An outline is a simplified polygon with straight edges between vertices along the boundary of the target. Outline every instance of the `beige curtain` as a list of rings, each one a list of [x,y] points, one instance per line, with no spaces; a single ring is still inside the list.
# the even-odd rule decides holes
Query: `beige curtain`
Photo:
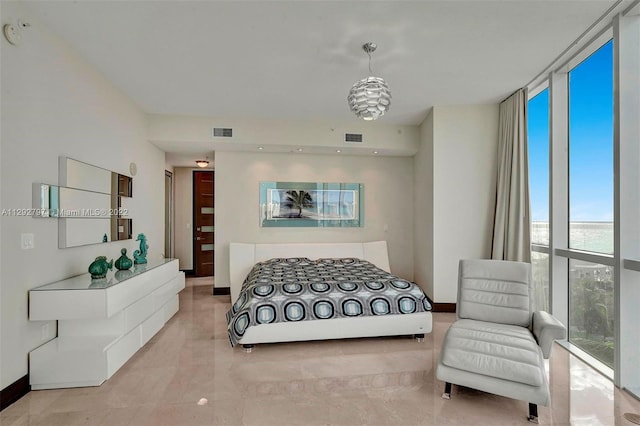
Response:
[[[496,202],[492,250],[492,259],[530,262],[531,258],[530,239],[530,226],[527,139],[527,89],[520,89],[499,105],[498,159],[498,168]]]

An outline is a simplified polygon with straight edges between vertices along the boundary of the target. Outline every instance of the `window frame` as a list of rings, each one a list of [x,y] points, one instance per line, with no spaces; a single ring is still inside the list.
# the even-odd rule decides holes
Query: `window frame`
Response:
[[[564,171],[561,179],[549,184],[553,186],[562,185],[561,189],[556,187],[556,192],[564,194],[563,198],[555,197],[556,206],[563,204],[562,219],[554,222],[559,228],[555,231],[563,233],[562,238],[555,238],[555,243],[550,248],[554,255],[553,268],[551,281],[554,285],[549,284],[556,299],[562,299],[562,306],[551,305],[561,310],[564,324],[570,327],[570,306],[569,295],[570,291],[569,266],[570,260],[577,260],[614,267],[614,301],[618,298],[618,290],[616,284],[618,272],[615,259],[616,252],[615,235],[614,231],[614,254],[593,252],[570,248],[569,232],[570,228],[570,185],[569,172],[570,160],[569,153],[570,149],[569,132],[569,73],[575,68],[610,41],[614,42],[612,25],[608,25],[601,31],[583,48],[553,73],[560,83],[556,88],[555,95],[560,95],[564,110],[564,114],[560,115],[551,113],[552,127],[555,118],[557,126],[551,134],[556,136],[556,140],[561,141],[561,147],[556,147],[556,154],[558,148],[565,150],[563,163]],[[600,362],[593,362],[596,358],[581,350],[574,350],[578,347],[571,343],[567,333],[567,339],[559,343],[600,372],[611,379],[615,380],[618,361],[616,354],[613,369]],[[618,314],[618,305],[614,302],[615,316],[615,351],[617,355],[619,342],[617,331],[619,319]],[[616,153],[614,132],[614,164],[613,171],[615,180],[616,170],[615,161]],[[616,216],[614,212],[614,230],[616,226]],[[559,164],[555,163],[552,167],[558,168]],[[564,133],[560,139],[559,131]],[[614,211],[616,202],[614,193]],[[550,222],[550,229],[554,228]],[[554,92],[549,94],[554,97]],[[563,123],[557,123],[560,119]]]
[[[636,309],[640,298],[640,199],[637,188],[640,183],[640,145],[637,140],[640,129],[637,114],[640,109],[640,82],[634,77],[640,74],[640,1],[636,0],[630,6],[617,1],[595,22],[556,58],[526,85],[531,98],[549,86],[549,130],[550,136],[549,159],[549,245],[531,244],[531,251],[549,254],[549,298],[550,312],[564,324],[568,324],[569,259],[584,260],[602,264],[613,264],[615,324],[615,347],[614,370],[609,368],[565,340],[559,343],[608,377],[612,378],[615,385],[625,389],[640,399],[640,368],[635,361],[640,357],[640,347],[637,343],[637,335],[640,328],[640,310]],[[568,248],[569,215],[568,208],[568,72],[607,42],[612,37],[614,41],[614,134],[614,255],[586,252]]]
[[[548,162],[547,167],[547,179],[548,187],[547,192],[548,200],[547,204],[548,208],[547,214],[549,227],[549,244],[551,243],[551,182],[551,115],[550,100],[551,92],[549,79],[545,79],[532,89],[528,90],[527,105],[534,98],[542,93],[543,91],[548,90],[548,98],[547,113],[548,115],[547,124],[549,131],[547,138],[547,148],[548,146],[547,158]],[[548,255],[548,275],[547,280],[548,284],[547,305],[550,312],[553,312],[552,305],[552,292],[551,269],[550,264],[552,260],[550,245],[542,244],[535,242],[531,242],[530,247],[532,252],[544,254]],[[530,145],[527,140],[527,148],[529,152]],[[531,171],[529,168],[529,179],[531,175]],[[531,188],[531,184],[529,181],[529,188]],[[531,197],[529,203],[531,204]]]

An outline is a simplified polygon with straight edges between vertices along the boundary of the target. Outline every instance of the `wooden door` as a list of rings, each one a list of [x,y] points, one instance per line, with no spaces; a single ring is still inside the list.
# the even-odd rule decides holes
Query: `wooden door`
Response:
[[[193,192],[194,216],[194,273],[197,277],[214,275],[214,171],[194,171],[193,178],[194,194]]]

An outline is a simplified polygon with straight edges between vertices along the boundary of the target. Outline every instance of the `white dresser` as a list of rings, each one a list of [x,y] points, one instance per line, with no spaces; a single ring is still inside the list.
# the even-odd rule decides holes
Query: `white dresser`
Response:
[[[184,273],[178,270],[178,259],[164,259],[154,261],[150,260],[146,265],[137,265],[129,271],[109,271],[105,279],[92,280],[89,273],[29,290],[29,320],[58,320],[58,337],[30,352],[30,383],[33,389],[46,389],[91,386],[98,386],[113,375],[134,353],[149,341],[178,310],[178,293],[185,287]]]

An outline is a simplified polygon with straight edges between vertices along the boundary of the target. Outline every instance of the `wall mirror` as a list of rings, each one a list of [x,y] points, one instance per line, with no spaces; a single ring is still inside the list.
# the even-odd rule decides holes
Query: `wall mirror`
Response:
[[[127,217],[127,209],[122,206],[122,197],[132,197],[132,178],[86,163],[66,157],[59,157],[59,185],[33,183],[33,205],[36,216],[58,218],[59,238],[59,248],[65,248],[114,241],[132,239],[132,220]]]
[[[109,194],[115,196],[128,197],[132,197],[132,178],[128,176],[124,175],[67,157],[59,157],[59,186]]]

